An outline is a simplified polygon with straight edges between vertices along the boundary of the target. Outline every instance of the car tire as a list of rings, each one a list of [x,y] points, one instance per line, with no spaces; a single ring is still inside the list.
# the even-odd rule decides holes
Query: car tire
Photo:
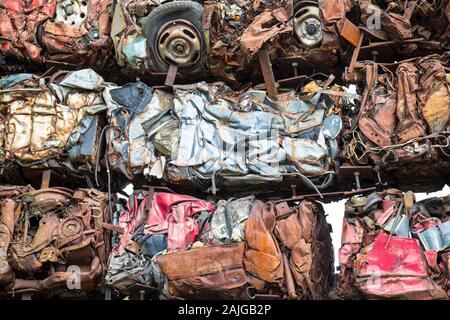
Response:
[[[191,23],[197,30],[201,40],[201,55],[199,61],[194,66],[187,68],[180,68],[179,73],[187,75],[194,75],[200,73],[203,69],[206,58],[206,51],[205,38],[202,29],[203,6],[197,2],[191,1],[175,1],[163,4],[152,10],[143,23],[143,30],[146,37],[149,48],[149,55],[157,70],[161,72],[167,72],[168,70],[169,64],[161,60],[157,52],[157,45],[158,35],[161,28],[170,21],[181,19],[185,20]]]

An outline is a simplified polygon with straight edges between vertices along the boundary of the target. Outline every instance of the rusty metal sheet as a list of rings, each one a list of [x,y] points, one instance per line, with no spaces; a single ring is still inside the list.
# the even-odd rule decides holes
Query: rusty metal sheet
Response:
[[[357,26],[354,25],[350,20],[346,19],[344,19],[344,23],[340,32],[340,36],[350,42],[353,46],[357,47],[360,41],[360,37],[362,37],[362,35],[360,31]]]
[[[169,281],[169,287],[168,291],[171,296],[178,296],[197,299],[203,297],[207,297],[211,298],[216,296],[232,298],[243,294],[244,289],[247,282],[247,277],[242,262],[245,249],[245,245],[243,242],[234,244],[208,247],[173,253],[158,256],[156,260]]]

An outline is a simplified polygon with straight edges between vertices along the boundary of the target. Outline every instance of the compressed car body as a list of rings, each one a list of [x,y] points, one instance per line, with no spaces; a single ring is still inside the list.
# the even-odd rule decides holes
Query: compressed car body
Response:
[[[450,222],[448,212],[448,197],[427,199],[422,202],[414,203],[414,196],[412,192],[403,193],[395,189],[388,189],[379,193],[373,193],[367,196],[354,197],[346,202],[346,210],[343,224],[342,245],[339,251],[339,261],[341,266],[338,293],[343,298],[400,299],[448,299],[449,288],[448,259],[448,252],[450,244],[449,233]]]
[[[305,201],[291,208],[287,203],[265,203],[252,196],[223,200],[213,203],[182,195],[156,191],[150,187],[150,192],[136,191],[127,204],[127,208],[120,213],[119,224],[124,230],[114,247],[105,283],[123,295],[134,295],[140,290],[165,298],[212,299],[280,299],[284,298],[299,299],[326,299],[333,282],[333,259],[330,228],[326,222],[322,207],[317,202]]]
[[[42,64],[48,62],[64,66],[78,66],[83,65],[87,67],[103,68],[107,62],[112,44],[110,39],[111,17],[113,5],[113,0],[100,1],[80,0],[73,1],[67,0],[48,1],[12,0],[4,0],[0,10],[0,51],[7,63],[3,66],[7,69],[14,60],[37,64]]]
[[[105,84],[102,78],[89,68],[79,71],[64,73],[55,73],[54,77],[44,78],[31,74],[20,74],[4,76],[0,81],[0,112],[2,116],[0,127],[1,136],[0,149],[0,162],[6,177],[14,182],[23,181],[29,182],[41,174],[43,170],[52,170],[63,175],[68,174],[75,177],[74,183],[81,179],[85,184],[85,177],[93,175],[95,170],[102,126],[102,118],[100,114],[105,107],[101,94]]]
[[[179,75],[192,79],[193,75],[210,77],[236,83],[243,75],[239,73],[250,71],[257,60],[257,55],[264,44],[270,44],[272,54],[278,54],[283,50],[284,42],[292,42],[292,1],[282,1],[274,3],[243,1],[145,1],[138,0],[134,1],[118,1],[114,15],[111,36],[116,50],[116,61],[125,71],[156,76],[162,73],[167,73],[171,64],[178,66]]]
[[[449,180],[449,127],[450,123],[449,78],[447,73],[448,57],[432,55],[389,65],[379,64],[368,61],[362,68],[365,76],[363,98],[358,109],[348,111],[344,117],[343,143],[347,146],[342,151],[342,160],[356,166],[370,165],[389,176],[398,183],[411,183],[411,188],[422,181],[430,181],[432,176],[437,187],[444,185]],[[411,176],[416,181],[411,181]]]
[[[104,230],[104,224],[109,222],[106,194],[94,189],[80,189],[74,190],[58,187],[36,190],[30,187],[0,186],[1,208],[0,239],[0,290],[2,295],[12,296],[16,294],[26,294],[40,297],[67,296],[81,296],[102,291],[100,284],[105,273],[110,242],[108,233]]]
[[[304,184],[309,189],[325,189],[333,183],[334,170],[338,164],[338,138],[342,125],[340,117],[341,102],[346,100],[346,92],[338,86],[320,86],[320,82],[313,81],[305,86],[303,94],[298,94],[293,91],[281,94],[274,100],[268,99],[266,91],[254,90],[234,92],[222,83],[207,84],[203,82],[184,86],[176,86],[173,93],[152,89],[140,82],[105,90],[104,98],[108,106],[108,116],[109,126],[106,132],[109,165],[122,173],[129,179],[138,181],[139,177],[145,176],[149,180],[160,181],[205,191],[209,189],[213,193],[222,188],[229,190],[237,189],[244,190],[259,185],[271,185],[284,184],[289,190],[292,184]]]
[[[442,54],[449,50],[449,37],[450,5],[448,0],[430,1],[398,1],[370,0],[360,1],[294,0],[293,31],[293,37],[296,44],[286,57],[281,56],[277,59],[287,68],[291,65],[296,71],[300,70],[312,73],[319,71],[327,73],[337,74],[347,69],[352,70],[355,63],[358,59],[389,63],[411,58],[429,55],[435,53]]]

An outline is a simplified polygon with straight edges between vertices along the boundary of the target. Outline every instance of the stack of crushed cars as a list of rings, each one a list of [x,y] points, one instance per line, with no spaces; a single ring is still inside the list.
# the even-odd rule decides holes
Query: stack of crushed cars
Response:
[[[35,190],[31,187],[0,186],[0,297],[28,296],[39,297],[101,297],[103,289],[102,282],[106,272],[108,255],[110,251],[110,234],[105,228],[110,219],[107,204],[107,195],[95,189],[79,189],[75,190],[59,187]]]
[[[18,74],[1,77],[2,121],[2,172],[6,180],[12,182],[22,179],[35,185],[44,180],[43,174],[50,169],[53,185],[92,184],[102,177],[96,173],[104,167],[114,169],[121,182],[133,181],[137,187],[142,176],[155,183],[163,182],[202,192],[219,193],[222,187],[252,191],[252,185],[266,185],[262,193],[270,193],[270,186],[283,182],[284,175],[315,190],[331,185],[337,163],[338,136],[342,127],[339,115],[341,97],[331,94],[343,92],[342,88],[317,81],[309,81],[300,95],[292,91],[280,95],[276,103],[268,98],[265,91],[255,90],[235,92],[222,83],[193,85],[176,87],[174,92],[151,88],[140,82],[119,86],[106,82],[90,68],[78,71],[53,73],[49,76]],[[41,188],[5,186],[5,207],[3,261],[5,276],[1,292],[6,296],[31,294],[35,297],[62,297],[74,294],[91,296],[102,292],[107,284],[123,296],[133,292],[126,283],[134,281],[145,289],[157,287],[159,294],[168,297],[188,297],[186,292],[168,288],[171,280],[178,278],[161,264],[161,282],[155,283],[153,271],[147,268],[140,273],[146,280],[135,281],[133,274],[123,273],[123,256],[143,263],[163,253],[191,256],[191,252],[209,257],[209,250],[220,256],[229,249],[235,260],[219,262],[218,270],[240,266],[238,283],[234,283],[234,276],[224,281],[222,285],[198,286],[195,297],[201,297],[213,292],[216,297],[255,299],[264,295],[268,298],[322,299],[327,297],[333,282],[333,258],[330,231],[320,203],[306,201],[293,207],[255,200],[254,195],[237,199],[203,201],[187,196],[160,193],[142,198],[139,194],[126,205],[126,211],[117,207],[112,196],[93,189]],[[72,292],[72,265],[81,267],[81,285]],[[98,208],[86,215],[86,206],[91,194],[98,200]],[[87,263],[85,257],[71,256],[92,248]],[[200,267],[188,264],[191,272],[206,275]],[[16,256],[16,232],[19,245],[26,248]],[[62,233],[66,220],[70,235],[66,238]],[[200,154],[188,157],[191,148]],[[220,293],[226,287],[234,288],[228,293]],[[114,244],[112,251],[107,248],[110,241]],[[110,217],[121,213],[117,221]],[[192,263],[200,260],[192,254]],[[104,279],[106,265],[110,273]],[[263,240],[269,247],[260,247]],[[329,93],[323,93],[326,84]],[[95,220],[100,214],[103,220]],[[291,185],[285,184],[289,192]]]
[[[450,2],[446,0],[423,1],[361,0],[210,0],[206,1],[144,0],[0,0],[0,296],[62,297],[67,296],[106,296],[144,298],[326,299],[333,287],[333,259],[330,233],[321,204],[312,199],[321,198],[325,201],[384,189],[388,190],[350,199],[345,217],[338,296],[346,298],[446,298],[448,294],[448,198],[415,204],[413,196],[387,187],[416,192],[439,190],[450,181],[450,129],[449,74]],[[116,197],[131,182],[135,191],[126,202]],[[361,188],[367,181],[372,188]]]
[[[184,298],[195,299],[327,299],[333,284],[333,252],[330,234],[332,228],[327,224],[322,206],[318,202],[306,200],[292,207],[285,202],[278,203],[261,201],[252,196],[220,200],[215,203],[183,195],[165,192],[158,192],[151,187],[149,191],[136,191],[126,203],[126,208],[120,213],[119,224],[123,231],[113,249],[105,281],[120,296],[158,296],[162,299]]]
[[[345,88],[322,81],[309,81],[299,94],[293,90],[278,95],[276,100],[268,97],[266,91],[253,89],[242,91],[233,91],[223,83],[208,84],[204,82],[182,86],[175,86],[173,91],[150,88],[141,81],[120,86],[107,82],[91,69],[70,72],[57,72],[45,77],[32,74],[15,74],[0,78],[0,174],[6,181],[39,184],[43,170],[52,170],[55,179],[78,186],[106,188],[105,175],[100,172],[105,166],[117,172],[116,189],[130,181],[141,184],[146,180],[158,184],[163,183],[216,194],[220,191],[251,191],[255,185],[268,186],[278,185],[289,193],[293,184],[318,192],[333,185],[335,172],[339,165],[339,138],[343,124],[341,119],[342,105],[353,105],[352,93],[347,96]]]
[[[366,196],[353,197],[346,203],[342,234],[342,246],[339,251],[340,274],[338,290],[338,297],[349,299],[363,298],[374,299],[448,299],[450,292],[450,196],[439,198],[432,198],[415,203],[415,195],[411,192],[403,193],[395,188],[380,192],[376,192]]]

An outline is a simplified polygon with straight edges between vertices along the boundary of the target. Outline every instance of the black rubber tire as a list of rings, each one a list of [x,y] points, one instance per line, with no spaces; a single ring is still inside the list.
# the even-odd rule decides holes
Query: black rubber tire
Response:
[[[196,66],[188,68],[180,68],[179,70],[180,74],[193,75],[200,73],[203,69],[206,58],[206,53],[205,38],[202,29],[202,24],[203,6],[197,2],[191,1],[175,1],[163,4],[152,10],[143,23],[143,29],[149,47],[150,57],[158,71],[164,72],[168,72],[168,66],[158,58],[156,51],[156,46],[157,36],[160,29],[163,25],[172,20],[183,19],[191,22],[198,31],[202,43],[201,56],[200,60]]]
[[[318,0],[294,0],[293,2],[294,6],[302,2],[311,2],[318,3]]]

